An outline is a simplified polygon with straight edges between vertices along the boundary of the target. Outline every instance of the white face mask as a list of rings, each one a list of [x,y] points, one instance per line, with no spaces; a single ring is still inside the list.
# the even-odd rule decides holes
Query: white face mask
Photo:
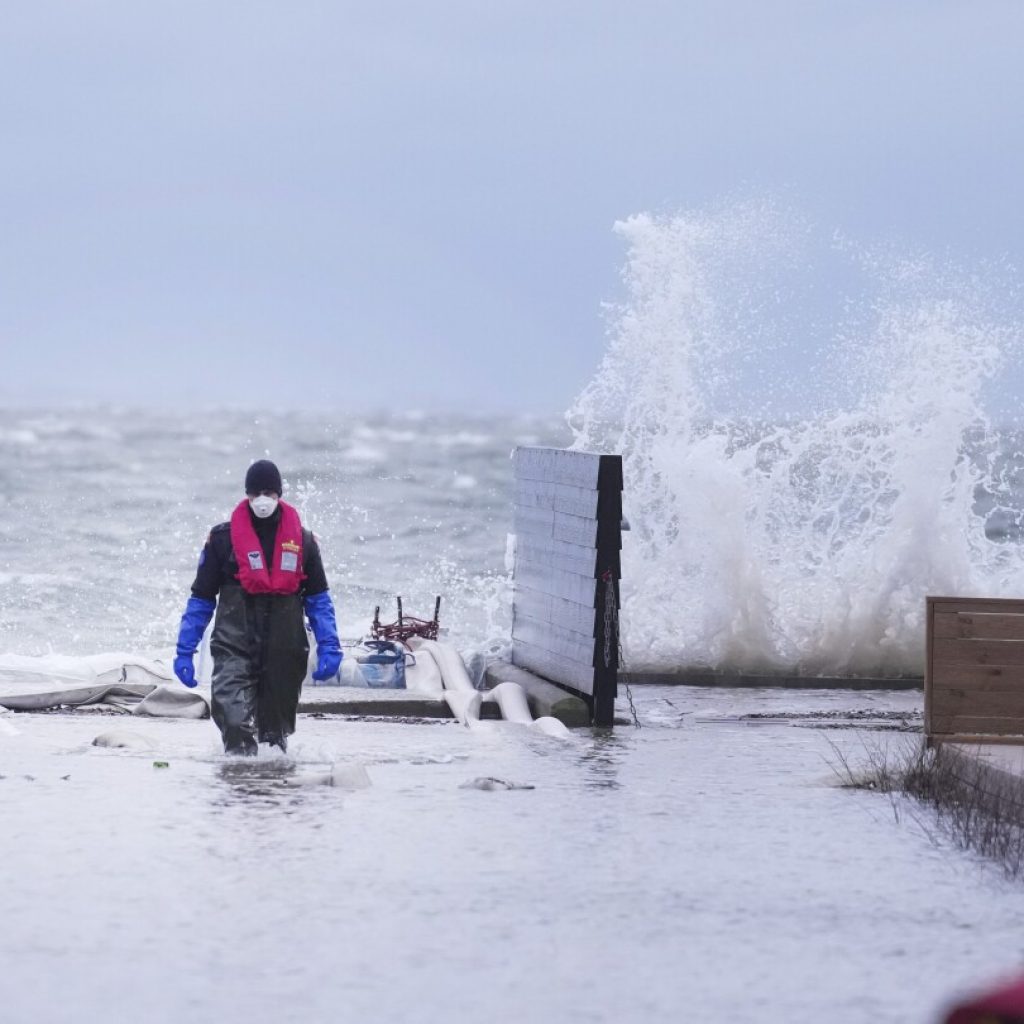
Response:
[[[270,517],[274,512],[278,505],[278,498],[263,495],[249,500],[250,507],[257,518],[264,519]]]

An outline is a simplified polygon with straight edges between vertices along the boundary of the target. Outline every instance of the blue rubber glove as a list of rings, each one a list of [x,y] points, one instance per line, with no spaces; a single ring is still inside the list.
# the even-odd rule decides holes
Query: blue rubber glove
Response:
[[[304,608],[317,644],[317,667],[312,675],[313,681],[323,681],[331,678],[338,673],[343,657],[337,630],[334,607],[328,590],[304,598]]]
[[[326,650],[318,644],[318,660],[317,669],[313,672],[312,677],[315,681],[324,681],[332,678],[338,674],[343,657],[342,650]]]
[[[195,678],[193,660],[193,655],[180,655],[175,658],[173,664],[173,669],[175,674],[186,687],[194,688],[197,684]]]
[[[175,674],[184,685],[191,688],[197,685],[193,663],[193,656],[216,609],[216,601],[199,598],[193,595],[189,599],[182,617],[176,649],[177,656],[173,664]]]

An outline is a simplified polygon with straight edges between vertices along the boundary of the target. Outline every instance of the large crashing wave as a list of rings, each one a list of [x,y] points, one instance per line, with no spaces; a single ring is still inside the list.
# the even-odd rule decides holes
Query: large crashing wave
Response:
[[[568,414],[577,447],[624,455],[625,505],[632,529],[624,538],[623,623],[626,662],[630,668],[852,675],[919,674],[923,665],[925,595],[1024,596],[1024,548],[1017,542],[1021,497],[1014,476],[1022,466],[1010,432],[994,430],[985,406],[987,392],[1018,347],[1019,334],[997,314],[995,290],[931,260],[860,254],[831,244],[827,258],[844,262],[859,291],[823,345],[786,308],[814,309],[823,284],[812,268],[808,230],[769,207],[747,204],[709,215],[636,216],[615,226],[628,245],[625,304],[611,311],[610,346],[600,368]]]

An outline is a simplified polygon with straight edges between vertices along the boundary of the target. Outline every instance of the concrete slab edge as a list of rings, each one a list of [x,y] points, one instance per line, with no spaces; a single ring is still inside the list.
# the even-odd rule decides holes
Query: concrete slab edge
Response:
[[[760,675],[737,673],[722,673],[681,670],[677,672],[644,672],[620,673],[619,678],[620,685],[640,686],[645,685],[673,685],[730,688],[836,689],[859,690],[923,690],[923,677],[867,677],[768,675]]]
[[[981,744],[972,746],[950,743],[941,745],[943,754],[955,761],[964,777],[970,780],[971,788],[977,800],[979,810],[990,817],[997,813],[1005,814],[1007,797],[1019,807],[1024,805],[1024,744],[1016,748],[1022,759],[1014,768],[1005,763],[1000,764],[986,759],[985,746]]]
[[[360,718],[364,717],[407,719],[414,718],[455,720],[446,701],[411,697],[406,700],[375,700],[371,698],[352,700],[320,700],[313,702],[300,702],[297,710],[299,715],[324,715]],[[481,719],[500,719],[500,709],[495,705],[484,704],[481,709]]]

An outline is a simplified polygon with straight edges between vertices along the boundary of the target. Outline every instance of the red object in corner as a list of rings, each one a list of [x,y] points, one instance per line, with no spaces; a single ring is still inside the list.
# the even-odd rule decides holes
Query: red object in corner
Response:
[[[944,1024],[1024,1024],[1024,977],[1013,982],[967,1001],[953,1008],[944,1020]]]

